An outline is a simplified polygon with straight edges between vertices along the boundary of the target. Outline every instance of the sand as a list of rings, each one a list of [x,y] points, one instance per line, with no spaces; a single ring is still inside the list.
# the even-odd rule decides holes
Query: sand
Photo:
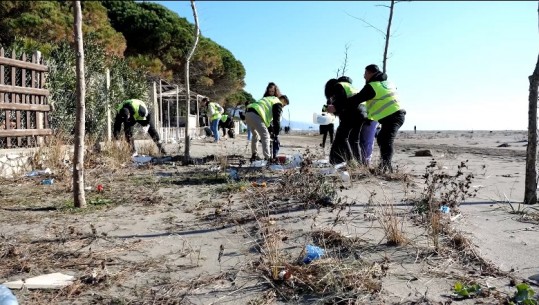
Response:
[[[288,284],[270,281],[254,266],[264,255],[260,253],[261,232],[259,226],[269,220],[249,217],[260,202],[266,200],[283,207],[270,217],[271,228],[277,228],[283,238],[281,251],[291,264],[300,256],[304,245],[312,242],[311,233],[317,230],[328,230],[363,240],[354,255],[357,261],[363,261],[381,270],[372,273],[381,284],[381,289],[375,293],[357,294],[357,304],[441,304],[452,300],[452,288],[457,281],[474,281],[486,290],[491,286],[496,293],[460,302],[464,304],[495,303],[515,293],[510,281],[531,283],[535,291],[539,273],[539,233],[539,224],[533,210],[518,204],[523,201],[526,133],[519,131],[403,131],[398,135],[394,160],[399,172],[412,178],[408,183],[374,175],[354,176],[350,185],[335,178],[333,183],[341,200],[354,204],[343,210],[328,208],[303,208],[301,203],[282,197],[286,190],[276,182],[284,173],[252,169],[242,174],[248,181],[240,191],[221,169],[227,164],[217,162],[194,166],[180,166],[179,162],[137,167],[130,164],[122,169],[87,172],[87,185],[104,184],[105,194],[88,191],[88,198],[108,198],[116,200],[113,205],[77,212],[57,208],[70,197],[68,180],[48,187],[23,178],[6,181],[0,195],[4,225],[0,230],[4,265],[0,280],[11,281],[51,271],[74,275],[81,280],[78,287],[59,293],[32,291],[14,291],[22,304],[50,303],[65,304],[315,304],[321,297],[306,293],[292,299],[282,294]],[[466,198],[452,217],[449,227],[469,238],[474,244],[462,250],[445,250],[435,255],[427,228],[416,223],[409,202],[424,192],[423,175],[431,160],[436,160],[438,169],[454,173],[458,165],[467,160],[467,171],[475,174],[470,188],[478,190],[476,198]],[[250,153],[244,134],[234,139],[225,139],[216,145],[205,139],[194,139],[191,153],[193,157],[237,155],[247,157]],[[291,155],[304,153],[307,148],[319,159],[326,157],[330,148],[320,149],[321,136],[313,134],[281,135],[281,153]],[[386,245],[387,239],[378,219],[391,206],[400,219],[407,242],[399,246]],[[414,152],[427,149],[432,152],[433,157],[416,157]],[[267,181],[267,190],[251,186],[251,181]],[[172,153],[179,149],[170,143],[166,149]],[[379,158],[375,147],[374,162]]]

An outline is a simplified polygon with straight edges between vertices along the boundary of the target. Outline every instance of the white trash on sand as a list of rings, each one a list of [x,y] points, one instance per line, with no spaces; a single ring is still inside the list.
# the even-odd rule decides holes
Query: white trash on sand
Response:
[[[61,273],[52,273],[25,279],[25,281],[21,280],[9,282],[4,283],[5,286],[11,289],[21,289],[25,287],[28,289],[60,289],[67,286],[73,284],[74,276],[68,275]]]

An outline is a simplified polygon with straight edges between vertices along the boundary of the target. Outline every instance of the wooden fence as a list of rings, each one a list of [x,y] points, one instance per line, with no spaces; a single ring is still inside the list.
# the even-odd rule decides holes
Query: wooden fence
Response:
[[[48,70],[47,66],[43,64],[43,60],[38,52],[33,54],[30,62],[25,53],[18,58],[16,52],[12,50],[10,58],[5,56],[5,52],[3,48],[0,51],[0,148],[35,147],[42,144],[46,136],[52,135],[52,131],[49,127],[48,116],[50,109],[48,102],[49,91],[44,89],[45,79],[45,74]]]

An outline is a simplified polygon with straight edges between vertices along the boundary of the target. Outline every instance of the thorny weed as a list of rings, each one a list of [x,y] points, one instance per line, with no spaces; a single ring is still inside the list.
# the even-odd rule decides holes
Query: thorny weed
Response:
[[[458,207],[463,200],[476,196],[478,189],[471,190],[471,186],[474,176],[472,172],[465,172],[468,168],[467,164],[468,160],[461,162],[457,167],[457,172],[453,175],[446,173],[445,168],[440,166],[434,159],[426,167],[423,177],[425,186],[418,199],[408,200],[414,203],[413,211],[419,214],[423,217],[426,216],[426,221],[429,234],[436,250],[440,249],[439,235],[443,232],[447,220],[442,216],[441,207],[446,206],[454,213],[458,213]]]
[[[457,212],[459,204],[468,198],[472,198],[476,196],[478,189],[470,190],[474,177],[473,173],[469,172],[465,173],[464,169],[468,169],[467,164],[468,160],[462,162],[458,165],[456,174],[452,175],[445,172],[444,169],[437,166],[437,161],[433,160],[426,167],[423,177],[425,186],[420,195],[418,200],[412,200],[415,204],[415,212],[422,214],[435,210],[439,210],[442,205],[449,207],[452,211]]]

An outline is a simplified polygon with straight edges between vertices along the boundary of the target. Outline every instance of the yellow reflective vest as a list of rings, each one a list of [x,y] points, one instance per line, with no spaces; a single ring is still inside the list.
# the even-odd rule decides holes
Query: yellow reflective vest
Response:
[[[266,127],[269,127],[271,122],[273,119],[273,114],[272,109],[274,105],[279,103],[282,104],[278,97],[273,96],[269,96],[261,99],[256,102],[250,104],[245,108],[250,109],[254,109],[258,114],[260,116]]]
[[[140,106],[144,106],[147,110],[148,109],[146,105],[143,101],[136,99],[128,99],[130,100],[126,100],[120,104],[117,108],[117,111],[120,111],[126,104],[130,104],[134,111],[134,119],[138,121],[139,120],[144,120],[144,117],[139,116],[139,110]]]
[[[226,122],[228,118],[228,115],[227,114],[223,114],[220,119],[222,122]]]
[[[359,91],[350,84],[346,82],[339,82],[340,85],[344,88],[347,98],[349,98],[354,95],[358,93]]]
[[[211,102],[210,101],[209,106],[213,111],[211,112],[213,113],[211,117],[211,121],[217,120],[221,118],[220,107],[215,103]]]
[[[400,106],[398,97],[394,86],[391,82],[385,81],[380,82],[378,81],[369,83],[375,92],[375,97],[372,99],[366,102],[368,118],[372,120],[377,121],[386,117],[400,110]]]

